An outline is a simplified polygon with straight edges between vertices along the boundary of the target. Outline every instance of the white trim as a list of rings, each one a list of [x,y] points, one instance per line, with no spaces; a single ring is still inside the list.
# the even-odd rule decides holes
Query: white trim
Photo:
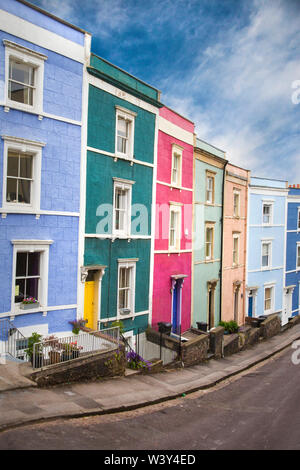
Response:
[[[120,157],[124,159],[132,160],[134,157],[134,140],[135,118],[138,115],[130,110],[121,107],[115,104],[116,113],[115,128],[115,151],[116,157]],[[118,150],[118,122],[120,118],[122,120],[126,122],[128,133],[128,137],[126,137],[126,152],[124,153]]]
[[[99,234],[87,233],[83,236],[86,238],[90,238],[107,239],[113,239],[111,240],[120,239],[129,239],[127,240],[134,239],[151,239],[151,235],[134,235],[128,234],[130,235],[124,235],[104,234]]]
[[[89,84],[101,89],[106,92],[130,103],[140,108],[150,112],[158,116],[159,111],[156,107],[141,99],[129,94],[110,84],[104,81],[99,78],[89,74],[88,79]]]
[[[81,126],[82,126],[82,122],[61,116],[56,115],[44,112],[44,111],[38,113],[38,112],[28,109],[22,109],[22,111],[39,117],[39,118],[43,118],[44,117],[50,119],[56,120],[74,125]],[[5,102],[0,102],[0,106],[1,106],[5,107],[8,112],[11,108],[13,110],[17,110],[21,109],[13,104],[12,104],[8,107]]]
[[[117,296],[117,318],[120,320],[126,317],[135,316],[135,299],[136,277],[136,263],[139,259],[118,259],[118,273]],[[122,315],[119,310],[119,300],[120,278],[120,269],[123,268],[130,269],[130,276],[129,285],[130,293],[129,304],[128,308],[130,309],[130,314],[126,315]]]
[[[37,309],[32,309],[35,311],[47,311],[43,309],[47,307],[48,299],[48,279],[49,257],[49,246],[54,242],[51,240],[10,240],[13,245],[13,261],[12,274],[11,297],[11,315],[15,315],[19,311],[23,312],[23,310],[20,310],[19,305],[15,303],[15,289],[16,269],[17,253],[22,251],[25,252],[33,252],[37,251],[42,253],[40,260],[40,266],[39,295],[37,300],[39,301],[40,305]]]
[[[33,215],[51,215],[56,216],[54,215],[73,217],[79,217],[81,213],[77,212],[69,212],[57,211],[37,210],[24,210],[26,209],[22,210],[22,214]],[[0,213],[5,214],[20,214],[20,210],[7,209],[2,207],[1,209],[0,207]]]
[[[81,110],[82,108],[81,146],[80,173],[80,197],[78,237],[78,259],[77,272],[78,270],[77,279],[77,300],[78,304],[77,311],[77,320],[84,317],[84,303],[85,285],[81,281],[81,268],[84,264],[85,232],[86,202],[86,176],[87,154],[87,145],[88,111],[88,101],[89,91],[88,74],[84,65],[83,69],[82,82],[82,103]],[[89,64],[91,44],[91,35],[85,35],[84,49],[85,53],[85,65]],[[99,290],[103,286],[99,283]],[[101,309],[101,303],[99,307]]]
[[[39,307],[38,309],[26,310],[21,310],[13,311],[2,313],[0,313],[0,318],[2,318],[14,316],[24,315],[28,314],[45,312],[62,310],[75,309],[77,308],[77,304],[73,304],[69,305],[63,305],[55,306]]]
[[[274,312],[275,302],[275,292],[276,282],[271,283],[271,282],[264,284],[263,299],[263,310],[264,314],[268,315]],[[265,309],[265,293],[266,289],[271,289],[271,304],[270,309],[266,310]]]
[[[183,152],[183,148],[178,145],[173,143],[172,146],[171,170],[171,186],[176,188],[180,188],[182,185],[182,170]],[[179,161],[179,166],[177,169],[177,180],[173,182],[173,178],[174,162],[175,160]]]
[[[271,267],[272,269],[272,240],[270,239],[261,239],[261,271],[270,270]],[[263,245],[268,245],[268,264],[267,266],[263,266],[262,261],[264,255],[263,254]]]
[[[113,219],[112,234],[114,238],[123,237],[130,238],[131,232],[131,216],[132,194],[132,186],[134,182],[128,180],[124,180],[119,178],[113,178],[114,182],[113,191]],[[124,229],[116,229],[116,208],[115,204],[116,198],[116,190],[119,189],[126,192],[124,197],[125,201],[124,218]]]
[[[0,29],[3,31],[44,48],[52,51],[72,59],[77,62],[84,63],[84,47],[79,44],[72,41],[48,30],[23,19],[15,15],[1,9],[0,12]]]
[[[260,187],[253,187],[250,183],[249,188],[250,195],[255,194],[257,194],[263,196],[273,196],[286,197],[288,192],[288,189],[280,188]]]
[[[131,314],[127,316],[124,315],[120,316],[120,318],[116,316],[110,317],[103,319],[103,318],[99,320],[101,323],[105,323],[113,321],[117,319],[117,318],[121,320],[124,319],[132,318],[133,315]],[[134,317],[145,315],[149,315],[149,310],[145,310],[147,311],[137,312],[135,312],[134,315]]]
[[[188,188],[181,186],[175,186],[172,184],[164,182],[157,180],[156,183],[162,185],[166,186],[171,188],[171,190],[173,189],[177,189],[181,191],[183,190],[185,191],[189,191],[193,192],[193,188]]]
[[[263,227],[274,226],[273,222],[274,214],[274,201],[266,200],[262,200],[262,225]],[[264,208],[265,206],[270,208],[269,219],[271,221],[267,222],[264,222]],[[284,226],[284,224],[280,225],[283,226]]]
[[[182,253],[192,253],[193,250],[187,250],[189,249],[184,250],[180,249],[176,249],[172,250],[154,250],[154,254],[178,254],[180,255]]]
[[[187,131],[183,129],[177,125],[164,118],[160,115],[158,119],[159,123],[159,131],[161,131],[171,136],[188,144],[193,146],[194,144],[194,136],[193,132]]]
[[[33,141],[11,136],[4,135],[0,137],[4,140],[3,175],[3,185],[2,204],[3,210],[7,212],[11,210],[21,213],[29,211],[35,213],[39,212],[40,208],[41,180],[42,154],[42,148],[46,145],[43,142]],[[32,155],[32,178],[30,186],[30,203],[26,204],[11,202],[7,202],[6,199],[7,177],[8,151],[15,151],[21,153],[27,153]]]
[[[115,159],[115,160],[119,160],[118,159],[127,161],[133,164],[133,163],[142,165],[153,168],[154,166],[154,164],[135,159],[136,158],[129,159],[124,157],[119,154],[109,152],[95,148],[87,146],[87,151],[88,151],[99,154],[103,156],[109,156]]]
[[[248,270],[248,273],[262,272],[269,271],[278,270],[282,269],[283,271],[284,267],[282,266],[278,266],[280,267],[276,267],[264,268],[265,269],[261,268],[252,270]]]
[[[184,204],[178,203],[170,202],[169,215],[169,230],[168,251],[171,253],[180,251],[181,243],[182,215],[182,211],[181,206]],[[174,240],[175,244],[173,245],[170,244],[170,239],[171,219],[171,215],[172,213],[176,214],[175,222],[176,224],[174,232]]]
[[[24,111],[29,110],[37,114],[41,114],[43,109],[43,99],[44,77],[44,61],[47,60],[47,56],[41,54],[10,41],[4,39],[3,43],[5,47],[5,87],[4,94],[5,106],[9,108],[12,107]],[[17,60],[25,65],[31,66],[34,70],[33,105],[18,102],[9,98],[9,80],[10,60]]]

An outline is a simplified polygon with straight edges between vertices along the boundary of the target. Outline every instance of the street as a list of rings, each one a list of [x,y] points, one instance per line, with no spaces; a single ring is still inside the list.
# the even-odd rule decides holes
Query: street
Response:
[[[112,415],[98,416],[37,424],[5,431],[0,434],[0,449],[70,449],[101,450],[180,450],[233,449],[300,449],[300,366],[291,362],[292,349],[288,348],[285,352],[271,359],[261,366],[250,369],[246,374],[225,384],[217,386],[214,390],[197,392],[175,400],[134,411]]]

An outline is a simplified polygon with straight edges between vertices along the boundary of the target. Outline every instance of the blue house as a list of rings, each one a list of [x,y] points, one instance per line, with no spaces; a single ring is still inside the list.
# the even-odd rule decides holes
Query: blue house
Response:
[[[276,313],[280,315],[282,324],[288,323],[288,316],[285,307],[284,293],[285,283],[285,242],[286,220],[287,183],[283,181],[273,180],[265,178],[251,177],[251,181],[249,186],[248,211],[247,261],[246,296],[247,294],[245,316],[254,317]]]
[[[300,292],[299,294],[300,286],[300,188],[298,184],[297,187],[290,187],[289,189],[287,201],[287,231],[286,254],[286,271],[285,276],[286,284],[285,288],[286,300],[287,317],[298,315],[300,312]]]
[[[89,34],[21,0],[0,0],[0,223],[0,320],[7,319],[27,338],[33,331],[43,335],[54,334],[65,336],[73,329],[69,322],[77,318],[77,295],[83,252],[83,241],[79,236],[81,200],[80,187],[81,157],[85,145],[84,110],[84,64],[89,61],[90,39]],[[23,300],[30,297],[36,302],[25,306]]]

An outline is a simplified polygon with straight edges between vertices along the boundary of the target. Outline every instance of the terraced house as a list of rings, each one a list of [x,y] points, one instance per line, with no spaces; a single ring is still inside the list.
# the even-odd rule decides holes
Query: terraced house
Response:
[[[288,314],[284,306],[286,242],[287,194],[287,182],[259,177],[251,177],[249,186],[248,213],[247,255],[246,304],[246,316],[255,317],[277,313],[280,317],[283,325],[288,322]]]
[[[157,118],[160,106],[159,91],[132,76],[97,56],[92,54],[90,65],[87,69],[89,77],[88,124],[87,159],[86,166],[86,212],[84,264],[81,268],[82,280],[81,305],[88,326],[92,328],[109,326],[116,321],[122,321],[128,340],[134,348],[137,333],[142,340],[142,333],[151,321],[149,314],[151,310],[152,289],[154,226],[152,222],[152,212],[154,208],[154,173],[156,164],[157,144]]]
[[[286,255],[285,290],[284,288],[285,300],[284,305],[286,318],[293,316],[298,315],[300,311],[300,185],[290,185],[287,200],[287,218]]]
[[[224,169],[227,162],[224,152],[197,138],[194,147],[194,217],[193,264],[193,293],[192,324],[206,330],[217,326],[220,320],[221,296],[221,273],[222,239],[223,196],[224,174]]]
[[[221,319],[225,321],[235,320],[239,325],[243,325],[245,321],[245,289],[246,269],[247,225],[248,187],[250,176],[249,171],[228,163],[226,167],[225,176],[224,199],[223,230],[223,246],[222,269],[222,304]]]
[[[9,330],[12,335],[18,328],[26,338],[34,331],[44,335],[54,332],[58,335],[64,335],[73,329],[69,322],[76,319],[78,306],[77,301],[79,250],[80,186],[80,172],[82,145],[82,89],[85,64],[89,57],[90,35],[79,29],[21,0],[0,0],[0,80],[3,85],[0,89],[0,246],[0,318],[11,322]],[[29,297],[33,299],[31,304],[24,304],[24,300]]]

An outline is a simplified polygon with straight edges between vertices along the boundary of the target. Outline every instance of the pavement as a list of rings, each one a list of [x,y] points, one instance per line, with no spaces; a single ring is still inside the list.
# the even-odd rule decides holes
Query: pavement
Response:
[[[12,374],[10,378],[11,384],[7,383],[5,390],[5,380],[9,381],[3,374],[5,366],[0,365],[0,382],[2,386],[0,390],[0,431],[11,428],[58,418],[71,418],[127,411],[176,398],[203,389],[207,389],[262,362],[288,347],[296,340],[300,339],[300,323],[282,333],[267,340],[262,341],[251,348],[228,357],[218,360],[210,359],[208,362],[187,368],[170,370],[155,374],[133,375],[108,379],[101,379],[87,383],[65,384],[67,385],[45,388],[37,388],[35,384],[26,382],[14,385]],[[19,367],[27,368],[24,364]],[[291,349],[291,355],[295,351]]]

